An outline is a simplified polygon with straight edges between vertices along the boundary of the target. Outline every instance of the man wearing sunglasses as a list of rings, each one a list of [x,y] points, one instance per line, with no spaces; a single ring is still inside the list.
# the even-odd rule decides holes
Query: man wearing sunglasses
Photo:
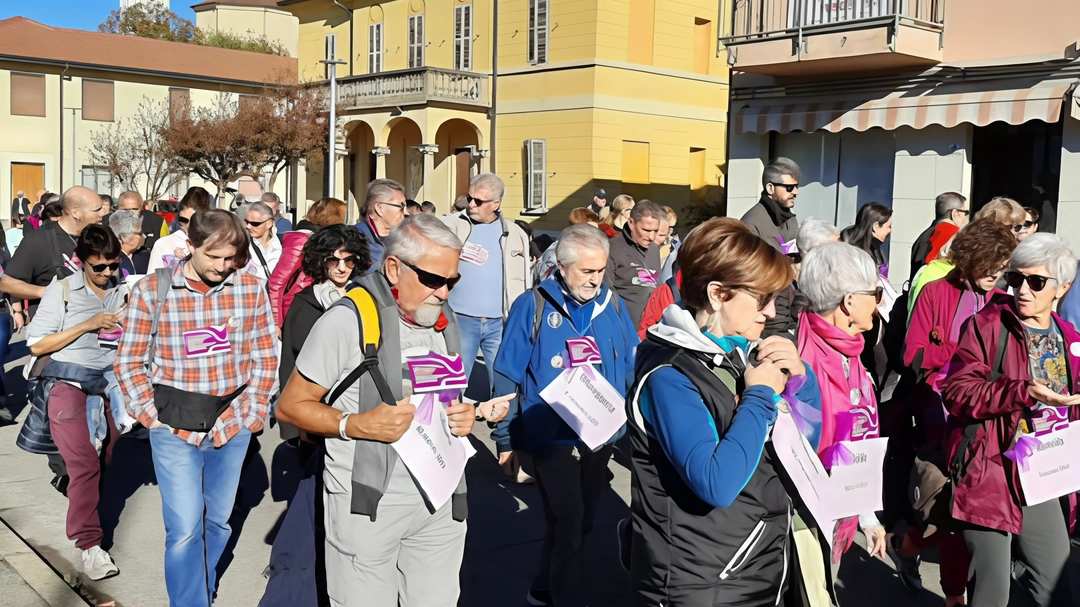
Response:
[[[332,306],[317,320],[295,362],[295,368],[275,409],[279,420],[327,438],[324,494],[327,590],[332,604],[339,607],[422,605],[426,607],[454,607],[457,603],[465,536],[466,476],[445,481],[457,483],[452,498],[431,512],[419,485],[392,446],[411,426],[417,408],[410,404],[411,377],[404,358],[431,352],[450,356],[461,352],[458,319],[447,303],[453,288],[460,289],[459,260],[462,243],[437,217],[422,213],[403,220],[385,239],[384,257],[379,270],[364,275],[356,283],[374,300],[381,329],[377,371],[390,380],[383,398],[370,372],[349,384],[343,384],[363,361],[361,328],[356,311],[346,304]],[[454,436],[468,436],[474,424],[475,407],[454,400],[446,404],[447,431]],[[479,405],[488,414],[496,406],[504,416],[508,397]],[[325,397],[335,385],[340,396],[325,405]],[[496,422],[502,415],[487,418]]]
[[[394,180],[386,179],[376,179],[368,185],[362,219],[355,226],[365,236],[369,244],[371,267],[360,269],[365,273],[380,266],[382,260],[384,247],[383,240],[405,217],[406,197],[403,186]]]
[[[458,315],[461,326],[462,352],[466,373],[470,376],[478,352],[482,349],[485,363],[490,371],[502,339],[504,322],[514,301],[532,286],[532,277],[528,237],[520,227],[499,212],[506,185],[494,173],[482,173],[471,178],[468,193],[468,205],[465,212],[447,215],[441,220],[464,242],[459,267],[462,284],[450,295],[450,305]],[[489,371],[489,385],[486,394],[491,395],[492,383]]]
[[[941,248],[969,221],[970,211],[967,207],[967,198],[957,192],[946,192],[937,196],[935,203],[935,221],[919,235],[912,246],[911,259],[910,279],[912,280],[921,268],[937,258]]]
[[[744,214],[741,219],[754,233],[782,252],[789,253],[796,240],[798,231],[798,220],[792,209],[799,191],[799,182],[801,178],[801,169],[793,160],[779,156],[765,167],[762,178],[763,189],[759,202]]]
[[[147,272],[152,274],[156,269],[172,265],[189,254],[187,230],[192,216],[199,210],[205,210],[209,208],[209,198],[190,195],[181,200],[176,220],[177,229],[168,235],[159,239],[151,249],[151,255]]]

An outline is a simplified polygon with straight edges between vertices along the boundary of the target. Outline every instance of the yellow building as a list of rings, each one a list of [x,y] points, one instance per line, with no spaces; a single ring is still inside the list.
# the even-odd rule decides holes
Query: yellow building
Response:
[[[15,17],[0,21],[0,155],[0,191],[12,196],[21,189],[32,199],[40,189],[58,192],[73,185],[86,185],[101,194],[117,195],[121,188],[103,167],[93,166],[88,159],[90,136],[97,130],[133,115],[145,99],[196,106],[211,104],[221,92],[236,95],[261,93],[267,83],[296,80],[296,59],[134,37],[50,27],[21,17]],[[181,195],[189,185],[207,186],[193,175],[183,180],[170,194]],[[10,220],[10,204],[0,204],[0,219]]]
[[[679,4],[649,0],[504,0],[496,4],[490,0],[280,0],[276,6],[298,18],[298,72],[301,80],[325,80],[326,34],[337,33],[339,91],[338,98],[340,137],[336,193],[356,201],[372,178],[384,176],[400,180],[415,200],[432,200],[443,213],[466,188],[469,175],[492,169],[509,184],[503,207],[510,217],[536,216],[540,228],[562,228],[571,209],[591,202],[595,187],[605,188],[609,199],[623,192],[680,208],[694,200],[721,200],[726,149],[728,68],[725,53],[718,49],[717,20],[729,0],[688,0]],[[326,186],[322,166],[308,165],[307,196],[316,199]],[[266,4],[255,0],[218,0],[211,12],[229,4]]]

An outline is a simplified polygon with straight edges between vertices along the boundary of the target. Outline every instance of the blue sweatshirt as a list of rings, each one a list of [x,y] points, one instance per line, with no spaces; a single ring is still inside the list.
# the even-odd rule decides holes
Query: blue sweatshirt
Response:
[[[519,395],[510,404],[510,411],[491,434],[501,452],[518,449],[530,452],[541,452],[557,444],[581,444],[576,434],[540,396],[540,392],[563,372],[563,367],[552,364],[566,349],[566,339],[591,335],[596,341],[603,359],[598,371],[624,397],[633,380],[634,351],[639,341],[628,312],[621,299],[604,283],[595,300],[580,305],[564,293],[557,278],[544,281],[539,287],[560,305],[557,309],[548,299],[543,300],[542,322],[534,344],[532,335],[537,301],[532,291],[527,291],[515,300],[508,315],[500,348],[494,363],[494,387],[496,395],[515,393]],[[609,442],[623,435],[621,430]]]
[[[776,418],[776,393],[768,386],[751,386],[743,392],[731,424],[722,437],[718,433],[715,423],[696,387],[683,374],[671,367],[662,367],[647,377],[640,399],[641,412],[669,460],[682,478],[698,497],[715,507],[729,507],[746,485],[757,468],[769,430]],[[808,380],[798,393],[798,398],[820,410],[820,395],[817,381],[811,369],[806,366]]]

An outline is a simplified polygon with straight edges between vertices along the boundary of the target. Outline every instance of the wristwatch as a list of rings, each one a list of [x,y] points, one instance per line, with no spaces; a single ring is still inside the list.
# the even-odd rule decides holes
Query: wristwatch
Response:
[[[351,414],[352,413],[344,413],[339,423],[339,435],[341,439],[346,440],[351,440],[353,439],[346,434],[347,421]]]

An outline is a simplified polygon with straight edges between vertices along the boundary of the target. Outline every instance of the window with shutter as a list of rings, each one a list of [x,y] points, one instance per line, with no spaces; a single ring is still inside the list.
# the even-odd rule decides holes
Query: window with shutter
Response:
[[[82,116],[84,120],[114,122],[114,83],[110,81],[103,81],[84,79],[82,83]]]
[[[46,117],[46,80],[44,75],[10,73],[10,115],[42,117]]]
[[[546,139],[530,139],[525,141],[526,153],[526,184],[525,211],[547,211],[546,186]]]
[[[548,0],[530,0],[528,50],[528,63],[533,64],[543,64],[547,62],[548,20]]]
[[[369,46],[368,67],[369,73],[378,73],[382,71],[383,59],[383,23],[369,24]]]
[[[408,36],[409,54],[408,56],[410,68],[418,68],[424,66],[424,49],[425,43],[424,18],[423,14],[409,16],[409,27]]]
[[[455,70],[468,71],[473,70],[472,57],[472,4],[455,5],[455,25],[454,34]]]

